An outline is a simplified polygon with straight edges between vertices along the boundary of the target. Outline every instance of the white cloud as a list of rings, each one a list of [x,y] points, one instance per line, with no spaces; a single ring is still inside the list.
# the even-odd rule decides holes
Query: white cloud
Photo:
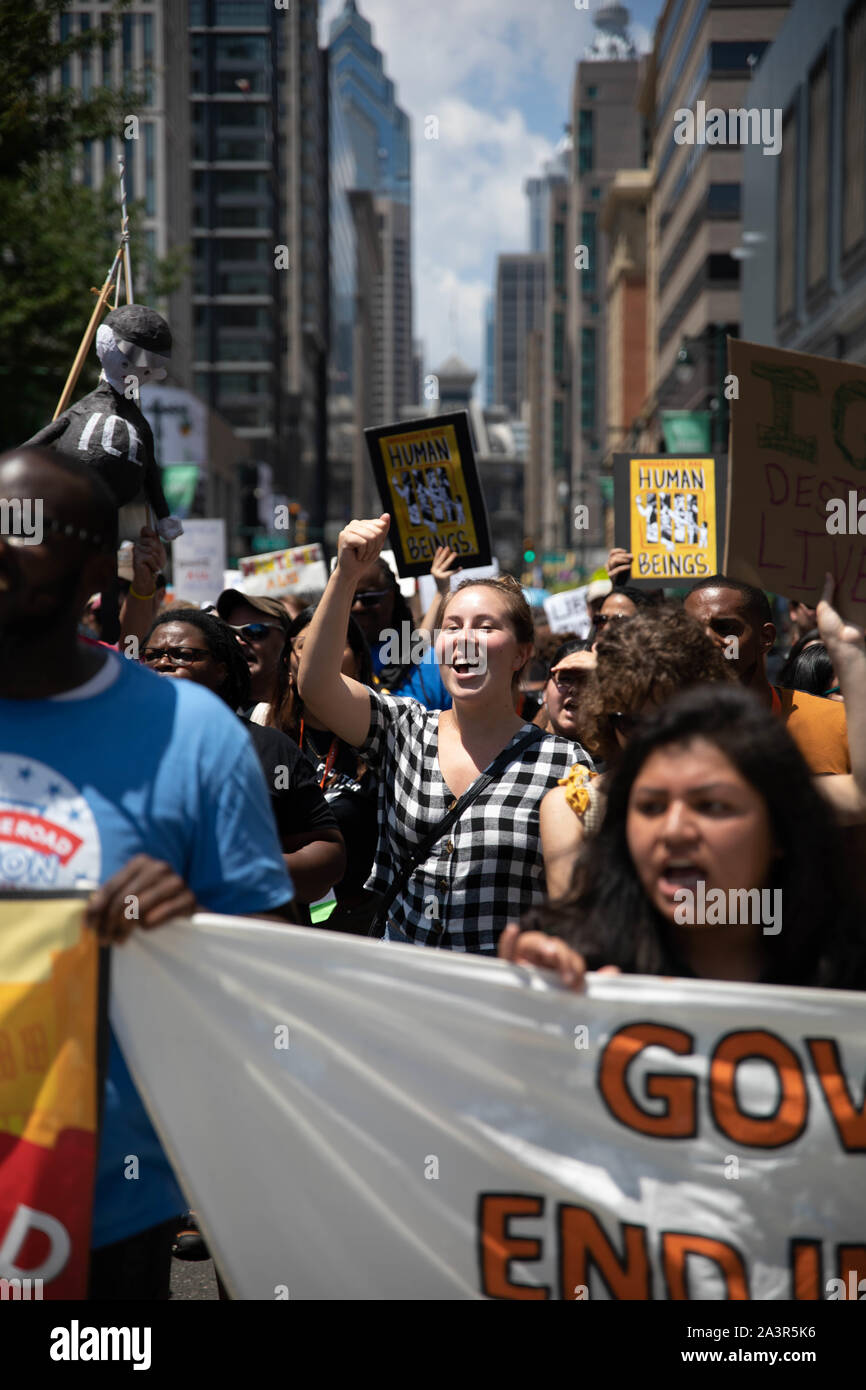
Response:
[[[398,102],[412,117],[413,139],[414,334],[425,342],[425,369],[432,370],[454,349],[480,374],[475,389],[481,391],[484,360],[484,299],[493,287],[496,253],[527,248],[527,211],[523,181],[539,172],[568,118],[570,89],[576,64],[593,35],[591,12],[576,9],[570,0],[361,0],[357,7],[373,27],[373,41],[384,54],[385,72],[395,83]],[[322,7],[322,42],[327,43],[330,22],[343,8],[343,0],[326,0]],[[425,116],[439,117],[439,140],[424,139]],[[529,128],[534,114],[541,111],[542,132]]]

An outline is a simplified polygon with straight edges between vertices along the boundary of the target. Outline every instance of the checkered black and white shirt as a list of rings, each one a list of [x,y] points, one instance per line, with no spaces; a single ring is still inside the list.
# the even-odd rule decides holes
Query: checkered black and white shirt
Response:
[[[414,942],[459,951],[493,954],[503,928],[545,897],[545,884],[539,825],[540,801],[577,761],[592,769],[593,762],[581,745],[549,734],[527,748],[491,783],[433,847],[427,860],[420,864],[389,910],[388,921]],[[371,730],[359,751],[379,776],[379,842],[367,888],[383,894],[421,841],[444,817],[454,801],[438,764],[438,711],[429,711],[415,701],[370,691]],[[526,723],[511,742],[524,738],[532,726]]]

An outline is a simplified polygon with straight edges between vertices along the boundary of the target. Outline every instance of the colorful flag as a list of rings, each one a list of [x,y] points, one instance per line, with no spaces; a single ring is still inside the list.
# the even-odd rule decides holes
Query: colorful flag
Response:
[[[83,898],[21,894],[0,897],[0,1292],[5,1296],[76,1300],[86,1297],[92,1202],[98,1143],[98,1004],[99,950],[95,934],[83,926]]]

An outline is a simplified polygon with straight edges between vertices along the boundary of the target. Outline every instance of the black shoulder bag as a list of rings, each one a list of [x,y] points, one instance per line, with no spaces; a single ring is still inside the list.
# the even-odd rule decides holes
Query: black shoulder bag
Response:
[[[445,816],[421,841],[409,859],[398,872],[387,891],[383,894],[369,930],[369,936],[382,938],[387,924],[387,915],[394,901],[404,889],[418,866],[427,858],[431,849],[447,832],[463,813],[490,783],[495,780],[512,761],[527,748],[544,738],[545,734],[539,727],[535,727],[514,745],[503,750],[484,773],[480,775],[457,801],[453,802]]]

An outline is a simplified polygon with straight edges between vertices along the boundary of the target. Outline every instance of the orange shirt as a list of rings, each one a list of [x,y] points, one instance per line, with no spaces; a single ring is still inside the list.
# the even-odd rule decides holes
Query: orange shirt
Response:
[[[781,717],[813,774],[850,774],[851,766],[847,735],[847,725],[844,704],[800,691],[772,687],[773,712]]]

